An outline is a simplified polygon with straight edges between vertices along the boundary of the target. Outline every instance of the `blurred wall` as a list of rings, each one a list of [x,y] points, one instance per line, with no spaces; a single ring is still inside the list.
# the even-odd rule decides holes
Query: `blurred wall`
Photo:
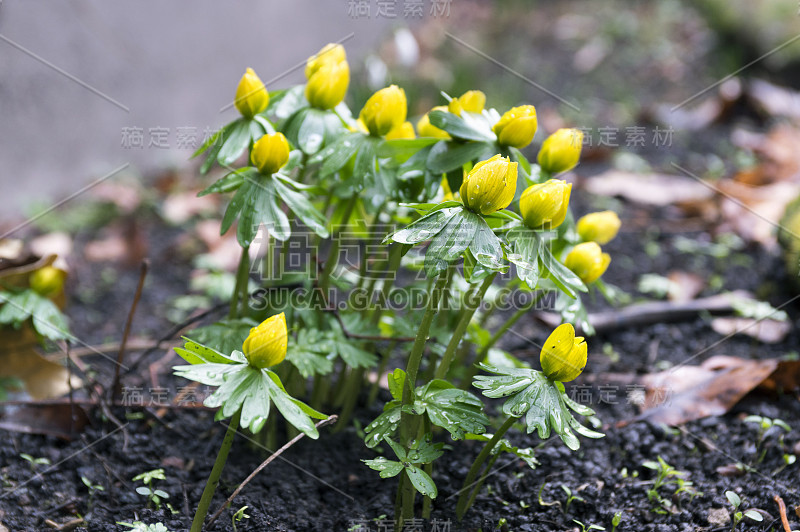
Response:
[[[31,200],[58,201],[126,163],[143,174],[168,165],[183,165],[205,133],[235,118],[236,109],[219,110],[232,102],[237,82],[247,66],[253,67],[265,82],[301,64],[327,42],[344,40],[352,63],[361,60],[403,15],[394,20],[348,13],[348,1],[310,0],[265,1],[175,0],[0,0],[0,195],[3,199],[0,222],[19,217]],[[303,81],[303,69],[299,69],[267,85],[271,90]]]

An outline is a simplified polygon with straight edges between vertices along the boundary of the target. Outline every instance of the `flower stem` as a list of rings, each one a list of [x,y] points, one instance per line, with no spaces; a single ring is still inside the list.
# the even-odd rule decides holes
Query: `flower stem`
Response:
[[[489,456],[496,445],[507,431],[511,428],[518,418],[510,416],[506,420],[493,436],[486,444],[473,463],[462,486],[456,509],[456,513],[459,520],[463,518],[464,515],[469,508],[472,493],[479,491],[483,484],[484,477],[480,479],[476,484],[475,481],[484,463]]]
[[[445,378],[452,362],[458,346],[473,316],[480,305],[488,289],[491,285],[497,273],[493,273],[487,277],[479,288],[477,286],[465,294],[463,305],[456,328],[449,342],[445,352],[436,370],[434,377],[438,379]]]
[[[205,487],[193,520],[190,532],[202,532],[203,525],[208,512],[209,507],[218,484],[238,427],[241,411],[238,411],[231,419],[229,424],[212,470]]]
[[[331,235],[331,246],[330,251],[319,280],[319,288],[325,301],[327,302],[328,291],[330,284],[330,277],[338,262],[340,247],[340,240],[337,232]],[[354,193],[348,201],[345,207],[341,222],[342,225],[347,224],[354,209],[357,202],[358,196]]]
[[[243,295],[248,295],[249,269],[250,264],[249,257],[249,245],[242,248],[239,264],[237,270],[235,286],[232,294],[228,317],[230,319],[234,319],[240,316],[239,308]]]

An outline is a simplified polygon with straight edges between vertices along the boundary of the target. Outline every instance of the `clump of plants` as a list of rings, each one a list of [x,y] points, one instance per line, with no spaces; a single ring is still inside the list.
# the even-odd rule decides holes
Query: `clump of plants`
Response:
[[[306,62],[307,84],[270,92],[250,68],[240,80],[234,103],[241,116],[221,129],[194,154],[204,157],[201,174],[218,165],[228,171],[200,193],[231,195],[221,222],[221,234],[235,229],[241,256],[227,319],[188,333],[184,347],[175,350],[189,364],[174,368],[177,375],[218,389],[204,401],[229,425],[191,527],[200,531],[237,428],[248,429],[272,451],[280,438],[300,432],[317,439],[314,421],[338,412],[340,428],[348,425],[355,406],[379,400],[379,381],[387,382],[390,398],[380,415],[363,430],[366,446],[392,453],[365,461],[365,465],[398,482],[395,513],[398,529],[417,514],[427,517],[438,494],[434,470],[436,461],[452,448],[445,440],[481,440],[483,444],[458,493],[456,512],[462,518],[477,497],[498,456],[511,452],[535,467],[534,451],[514,447],[504,436],[518,426],[544,440],[555,434],[571,449],[579,449],[579,436],[598,438],[603,435],[575,420],[576,413],[595,423],[593,410],[570,399],[563,384],[578,377],[587,363],[588,345],[575,328],[592,335],[581,296],[591,291],[608,292],[601,279],[612,258],[600,247],[616,236],[621,221],[613,212],[591,213],[575,222],[569,208],[571,185],[562,175],[578,165],[583,135],[576,129],[560,129],[543,141],[535,164],[522,153],[537,133],[536,109],[531,105],[516,106],[502,114],[486,105],[486,95],[475,89],[455,98],[443,93],[443,104],[429,111],[414,125],[408,121],[404,89],[393,85],[375,92],[356,115],[344,101],[351,74],[342,45],[329,45]],[[563,321],[541,345],[540,370],[498,348],[500,338],[546,297]],[[485,399],[503,399],[497,424],[488,417]],[[277,421],[275,410],[287,421],[285,434]],[[248,289],[257,277],[260,290]]]

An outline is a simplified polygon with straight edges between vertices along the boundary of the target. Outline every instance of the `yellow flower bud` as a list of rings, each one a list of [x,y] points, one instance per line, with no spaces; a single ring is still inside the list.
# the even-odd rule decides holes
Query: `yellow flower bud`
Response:
[[[517,163],[502,157],[498,154],[487,160],[477,163],[464,178],[460,190],[462,201],[466,207],[475,212],[486,215],[505,208],[511,203],[515,194],[517,178]]]
[[[242,350],[251,366],[258,368],[267,368],[278,364],[283,361],[286,355],[288,338],[286,322],[284,312],[267,319],[256,327],[251,329],[248,336],[243,343]]]
[[[585,367],[587,361],[588,349],[583,337],[576,337],[574,328],[571,324],[565,323],[556,328],[550,335],[542,348],[540,355],[540,361],[544,374],[550,379],[555,381],[566,382],[573,380],[579,376]]]
[[[346,93],[349,83],[350,75],[349,66],[346,60],[338,63],[327,63],[320,66],[309,79],[305,89],[305,94],[306,98],[312,107],[324,110],[332,109],[342,102]]]
[[[399,125],[395,127],[387,133],[385,137],[387,140],[400,139],[412,139],[416,138],[416,137],[413,125],[410,122],[406,121]]]
[[[482,91],[476,90],[471,90],[466,92],[458,98],[454,98],[449,102],[448,109],[453,114],[460,116],[462,111],[465,111],[478,114],[482,112],[484,108],[486,100],[486,96]]]
[[[532,229],[553,229],[562,224],[566,216],[568,208],[572,185],[563,180],[551,179],[544,183],[533,185],[524,191],[520,198],[520,211],[525,225]]]
[[[421,117],[417,124],[417,132],[420,137],[430,137],[444,139],[451,139],[450,135],[445,131],[435,126],[430,123],[429,115],[427,113]],[[448,107],[442,106],[436,106],[431,110],[448,111]]]
[[[576,246],[567,256],[564,263],[566,267],[576,274],[585,284],[589,284],[597,280],[607,269],[610,263],[611,259],[607,253],[603,253],[599,245],[594,242],[584,242]]]
[[[259,170],[262,174],[271,174],[276,172],[288,162],[290,150],[288,141],[282,133],[278,132],[273,134],[268,134],[261,137],[253,146],[251,154],[251,161]]]
[[[269,102],[269,95],[262,81],[251,68],[247,68],[239,83],[236,91],[235,106],[244,117],[249,118],[264,111],[267,107]]]
[[[66,272],[58,268],[51,266],[45,266],[35,271],[30,275],[29,280],[30,288],[39,294],[46,297],[57,295],[62,292],[66,276]]]
[[[407,102],[404,90],[395,85],[391,85],[376,92],[369,98],[360,113],[360,117],[370,134],[374,136],[381,136],[385,135],[394,128],[405,122],[407,113]]]
[[[547,138],[543,143],[538,156],[538,163],[544,171],[555,174],[567,171],[575,167],[579,161],[583,140],[583,133],[577,129],[571,129],[563,128],[558,130]]]
[[[533,105],[523,105],[511,109],[502,115],[500,119],[493,127],[493,131],[498,137],[499,144],[518,148],[523,148],[531,143],[536,132],[538,126],[536,110]]]
[[[449,201],[454,200],[454,195],[450,187],[449,182],[446,176],[442,178],[441,185],[443,196],[442,201]]]
[[[305,75],[308,80],[324,65],[329,64],[338,64],[346,61],[346,55],[344,47],[341,44],[329,43],[321,49],[318,53],[313,56],[309,57],[306,64]]]
[[[602,211],[588,214],[579,219],[576,226],[577,231],[582,240],[595,242],[601,245],[605,244],[612,240],[617,234],[621,226],[621,222],[617,214],[612,211]]]

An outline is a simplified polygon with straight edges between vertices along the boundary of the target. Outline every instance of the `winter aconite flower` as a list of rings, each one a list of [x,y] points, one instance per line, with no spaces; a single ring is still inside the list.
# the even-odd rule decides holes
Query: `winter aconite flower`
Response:
[[[486,100],[486,96],[482,91],[476,90],[471,90],[466,92],[458,98],[454,98],[449,102],[448,111],[454,114],[460,116],[462,111],[465,111],[478,114],[482,112],[484,108]]]
[[[601,245],[605,244],[612,240],[617,234],[621,226],[621,222],[617,214],[612,211],[602,211],[588,214],[579,219],[576,226],[577,231],[582,240],[595,242]]]
[[[264,84],[261,80],[251,68],[247,68],[238,85],[234,104],[241,114],[248,119],[262,112],[267,108],[269,101],[269,95]]]
[[[487,160],[477,163],[465,177],[460,189],[461,198],[465,206],[474,212],[487,215],[507,207],[513,200],[516,188],[517,176],[517,163],[505,158],[498,154]]]
[[[283,133],[277,132],[278,133],[264,135],[254,144],[251,154],[251,161],[259,170],[263,174],[271,174],[276,172],[288,162],[290,150],[288,142]]]
[[[603,253],[599,245],[594,242],[584,242],[576,246],[566,257],[564,264],[582,280],[586,285],[595,281],[606,271],[610,263],[611,259],[607,253]]]
[[[391,85],[376,92],[369,98],[360,113],[360,118],[371,136],[384,136],[392,130],[405,122],[407,114],[407,102],[404,90],[395,85]]]
[[[410,122],[406,121],[390,130],[385,136],[386,140],[407,139],[413,139],[416,137],[413,125]]]
[[[256,327],[251,329],[248,336],[243,343],[242,350],[250,365],[257,368],[267,368],[278,364],[283,361],[286,355],[288,338],[286,322],[284,312],[267,319]]]
[[[349,65],[346,60],[344,49],[341,45],[328,44],[319,53],[309,58],[306,67],[306,74],[308,81],[305,90],[305,96],[311,106],[319,109],[326,110],[334,108],[343,100],[349,85],[350,75]]]
[[[36,292],[41,295],[47,297],[53,296],[59,294],[63,289],[66,276],[66,272],[53,266],[45,266],[31,273],[29,280],[30,287]]]
[[[346,61],[346,53],[344,48],[341,44],[329,43],[321,49],[318,53],[313,56],[309,57],[306,64],[305,73],[306,78],[310,80],[315,73],[324,65],[329,64],[338,64]]]
[[[565,323],[556,328],[547,339],[540,352],[540,361],[544,374],[553,381],[568,382],[578,377],[585,367],[587,360],[587,345],[583,337],[576,337],[574,328],[571,324]]]
[[[430,137],[442,139],[451,139],[450,135],[445,131],[435,126],[430,123],[429,114],[425,113],[417,123],[417,132],[420,137]],[[447,111],[449,107],[443,106],[433,107],[432,111]]]
[[[530,229],[552,229],[562,224],[566,216],[568,208],[572,185],[562,180],[551,179],[544,183],[533,185],[524,191],[520,199],[520,211],[522,215],[524,224]]]
[[[558,130],[547,138],[543,143],[538,156],[538,163],[544,171],[555,174],[567,171],[575,167],[578,163],[581,151],[583,139],[583,133],[577,129],[569,129],[563,128]]]
[[[523,105],[511,109],[502,115],[500,119],[493,127],[493,131],[497,135],[499,144],[519,148],[523,148],[531,143],[536,132],[538,125],[535,107],[531,105]]]

